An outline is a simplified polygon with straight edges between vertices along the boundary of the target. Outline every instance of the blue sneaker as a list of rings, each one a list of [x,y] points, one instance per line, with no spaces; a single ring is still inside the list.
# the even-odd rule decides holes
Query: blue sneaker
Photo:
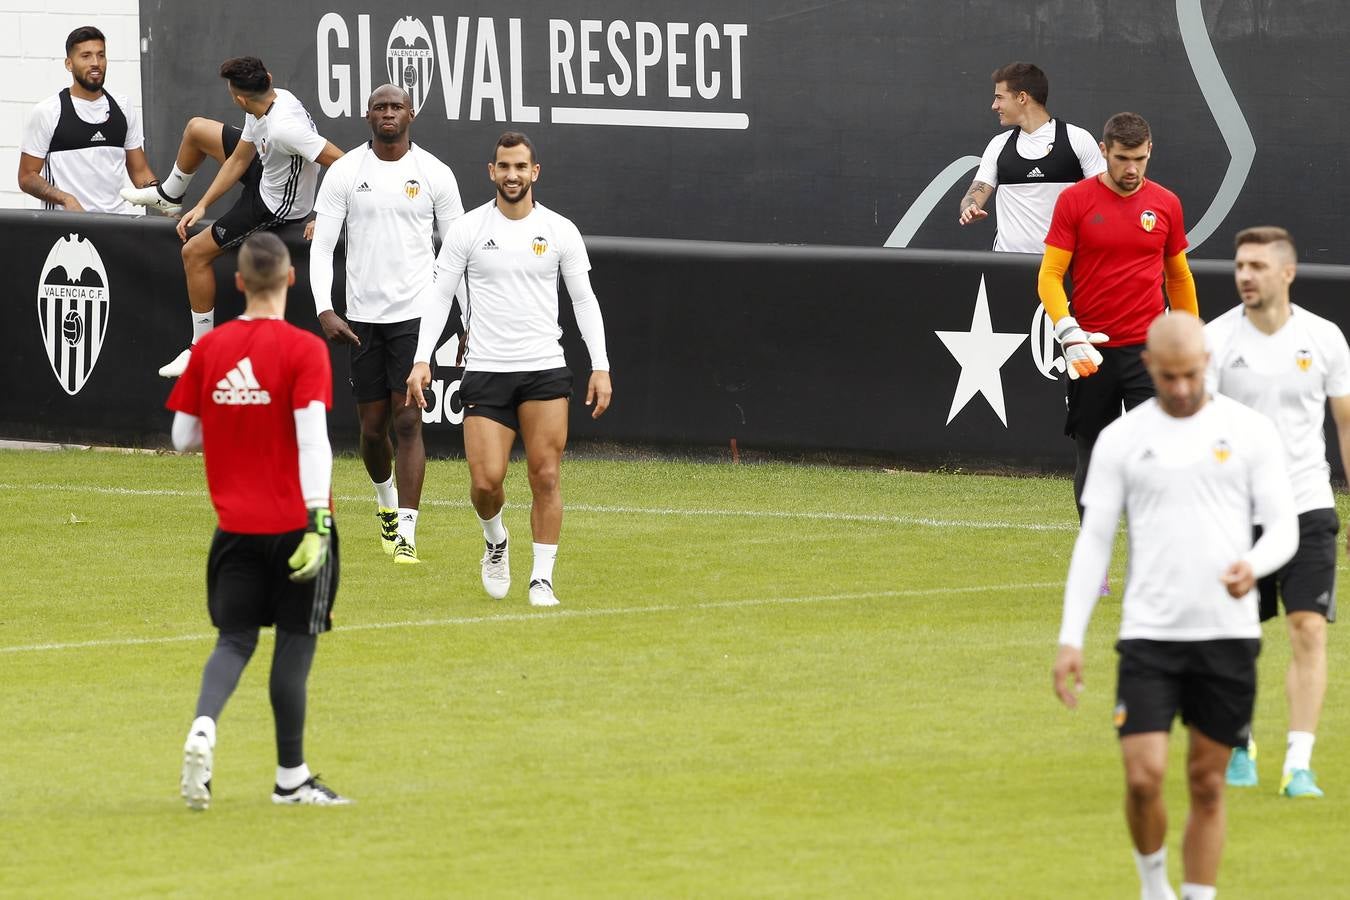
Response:
[[[1324,796],[1324,792],[1317,786],[1314,773],[1308,769],[1294,769],[1283,776],[1280,791],[1281,796],[1293,798],[1320,798]]]
[[[1257,786],[1259,782],[1255,761],[1256,753],[1255,743],[1251,743],[1248,748],[1239,747],[1233,749],[1226,773],[1226,782],[1229,787],[1250,787]]]

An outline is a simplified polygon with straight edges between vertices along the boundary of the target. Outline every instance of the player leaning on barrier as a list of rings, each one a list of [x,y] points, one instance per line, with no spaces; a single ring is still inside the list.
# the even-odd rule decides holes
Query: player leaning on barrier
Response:
[[[1338,523],[1323,430],[1328,400],[1338,434],[1343,468],[1350,473],[1350,348],[1339,326],[1291,303],[1289,291],[1296,275],[1297,255],[1293,239],[1284,228],[1260,227],[1241,230],[1236,237],[1235,279],[1241,303],[1205,327],[1210,348],[1209,387],[1267,415],[1278,427],[1293,484],[1299,525],[1299,549],[1293,559],[1259,583],[1261,619],[1276,617],[1282,599],[1293,653],[1285,681],[1290,720],[1279,792],[1287,797],[1316,798],[1323,794],[1311,769],[1311,756],[1327,684],[1326,627],[1336,616],[1335,587]],[[1228,771],[1229,785],[1254,787],[1258,782],[1254,739],[1248,747],[1234,749]]]
[[[1066,366],[1067,411],[1065,433],[1076,441],[1075,498],[1080,505],[1088,463],[1099,432],[1123,413],[1154,395],[1154,388],[1140,357],[1149,325],[1162,310],[1164,277],[1171,308],[1198,314],[1195,286],[1184,252],[1187,246],[1182,206],[1175,194],[1144,177],[1153,147],[1148,123],[1135,113],[1118,113],[1105,122],[1100,150],[1106,161],[1106,172],[1064,190],[1056,202],[1038,279],[1039,296],[1062,347]],[[1064,285],[1065,274],[1072,269],[1072,309]]]
[[[963,226],[989,217],[985,207],[997,191],[997,228],[992,250],[1042,254],[1056,198],[1070,185],[1105,171],[1106,165],[1095,139],[1084,129],[1051,117],[1045,106],[1049,91],[1049,80],[1040,68],[1030,63],[1014,62],[996,69],[991,76],[994,83],[993,109],[998,115],[1000,124],[1013,130],[998,135],[988,143],[975,176],[960,205],[959,223]]]
[[[185,128],[173,171],[162,185],[124,190],[122,196],[133,203],[176,215],[193,175],[208,156],[222,166],[198,204],[183,215],[176,228],[184,243],[182,254],[192,318],[193,345],[214,327],[215,283],[213,261],[226,250],[235,247],[256,231],[302,222],[312,210],[320,169],[341,157],[343,151],[319,135],[305,107],[293,93],[273,86],[271,75],[256,56],[227,59],[219,68],[232,101],[245,113],[242,129],[200,117],[191,118]],[[238,200],[207,229],[188,238],[188,229],[206,215],[207,208],[237,183],[244,185]],[[191,346],[158,370],[162,377],[177,377],[183,373],[191,353]]]
[[[65,67],[72,75],[72,85],[37,104],[30,115],[21,142],[17,184],[22,191],[44,202],[44,208],[126,214],[137,211],[118,194],[129,178],[132,184],[143,187],[157,183],[146,158],[142,125],[136,109],[125,95],[114,95],[105,89],[107,65],[105,36],[97,27],[83,26],[72,31],[66,41]]]
[[[488,172],[497,189],[494,200],[465,214],[449,228],[438,256],[434,280],[419,304],[423,314],[414,365],[407,379],[407,401],[425,409],[424,391],[431,381],[430,362],[462,279],[467,284],[465,370],[459,391],[464,408],[464,447],[471,478],[470,499],[481,524],[486,545],[480,568],[484,589],[496,600],[506,596],[510,586],[508,534],[502,522],[505,474],[517,432],[523,440],[532,495],[531,522],[534,554],[528,601],[537,607],[558,605],[552,582],[562,522],[561,463],[566,442],[572,377],[560,345],[558,278],[564,280],[592,365],[585,401],[596,419],[609,407],[612,391],[602,315],[588,276],[590,265],[583,239],[573,222],[534,201],[532,189],[540,170],[532,142],[522,133],[508,132],[499,137]]]
[[[412,100],[404,89],[390,84],[374,89],[366,110],[373,140],[351,150],[330,167],[315,203],[316,223],[310,259],[310,283],[320,324],[327,339],[350,345],[351,379],[361,429],[360,453],[375,490],[383,549],[401,564],[418,564],[415,533],[425,470],[421,409],[405,402],[407,373],[411,370],[418,339],[419,318],[415,303],[430,281],[437,256],[432,237],[464,213],[456,180],[449,167],[411,140]],[[346,322],[332,307],[333,255],[345,221],[346,229]],[[396,453],[389,436],[391,426],[399,441]]]
[[[318,780],[305,763],[303,744],[308,678],[319,634],[329,630],[339,574],[338,541],[331,514],[332,459],[325,412],[331,405],[331,371],[327,348],[319,338],[284,321],[286,294],[296,277],[286,247],[276,235],[265,233],[250,236],[240,248],[236,284],[246,297],[245,315],[203,337],[166,403],[174,411],[173,440],[179,450],[202,447],[209,491],[219,519],[207,563],[207,606],[219,638],[204,668],[196,712],[184,749],[180,790],[190,809],[206,810],[211,802],[217,722],[256,646],[260,627],[276,626],[269,690],[274,715],[278,763],[273,803],[329,805],[349,802]]]
[[[1246,745],[1256,692],[1256,662],[1261,638],[1256,581],[1280,568],[1297,549],[1298,525],[1281,442],[1270,419],[1226,397],[1206,394],[1207,359],[1201,322],[1190,313],[1159,316],[1150,327],[1142,360],[1157,387],[1157,395],[1103,429],[1093,454],[1083,495],[1084,514],[1067,577],[1058,653],[1053,669],[1054,691],[1073,709],[1083,686],[1083,642],[1110,558],[1120,514],[1126,513],[1130,555],[1119,636],[1119,668],[1114,721],[1119,734],[1126,779],[1125,811],[1145,900],[1175,898],[1167,877],[1163,788],[1172,723],[1178,712],[1189,733],[1187,772],[1190,806],[1183,842],[1184,900],[1206,900],[1214,895],[1225,832],[1224,779],[1231,748]],[[1253,544],[1253,522],[1264,522],[1265,529]]]

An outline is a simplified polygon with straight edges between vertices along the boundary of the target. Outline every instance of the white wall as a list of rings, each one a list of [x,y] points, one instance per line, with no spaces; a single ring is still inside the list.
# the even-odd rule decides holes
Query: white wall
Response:
[[[20,139],[32,104],[72,84],[64,65],[66,36],[77,27],[93,24],[107,36],[108,71],[105,84],[115,93],[127,95],[139,111],[141,107],[139,0],[0,0],[0,95],[0,208],[37,208],[40,204],[17,189],[17,176]]]

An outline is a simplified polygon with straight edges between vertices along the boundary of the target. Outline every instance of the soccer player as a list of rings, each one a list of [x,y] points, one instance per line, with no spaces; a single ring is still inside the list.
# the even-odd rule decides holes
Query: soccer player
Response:
[[[1285,681],[1290,723],[1279,793],[1288,797],[1316,798],[1323,795],[1311,770],[1311,755],[1327,683],[1326,624],[1335,619],[1335,577],[1339,524],[1330,482],[1323,428],[1328,400],[1339,438],[1342,464],[1350,473],[1350,348],[1339,326],[1291,303],[1290,290],[1296,271],[1296,249],[1291,235],[1281,227],[1259,227],[1242,230],[1236,236],[1235,279],[1241,303],[1205,327],[1210,346],[1209,387],[1267,415],[1278,427],[1294,488],[1299,527],[1299,549],[1293,560],[1259,583],[1261,620],[1276,616],[1282,599],[1293,653]],[[1254,743],[1234,749],[1228,770],[1228,783],[1238,787],[1258,784]]]
[[[508,534],[502,522],[503,487],[510,451],[518,432],[523,440],[532,495],[531,520],[534,558],[528,597],[533,606],[558,605],[552,582],[562,520],[560,466],[566,442],[572,378],[559,343],[558,280],[563,278],[592,364],[585,402],[596,419],[609,407],[612,392],[602,316],[588,277],[590,266],[582,236],[572,222],[534,200],[532,190],[540,171],[533,144],[524,133],[508,132],[499,137],[488,172],[497,189],[494,200],[465,214],[450,227],[438,256],[434,280],[425,296],[415,361],[407,380],[407,401],[425,409],[424,391],[431,379],[430,361],[462,278],[467,285],[465,370],[459,393],[465,406],[464,445],[471,478],[470,498],[482,527],[486,545],[480,568],[484,589],[495,599],[505,598],[510,586]]]
[[[1063,190],[1082,179],[1100,174],[1107,167],[1095,139],[1085,129],[1051,117],[1046,107],[1049,89],[1046,74],[1033,63],[1015,62],[996,69],[991,76],[994,83],[993,111],[998,114],[1000,125],[1013,129],[995,136],[987,145],[975,177],[960,204],[959,223],[964,226],[988,218],[987,203],[998,190],[998,221],[993,250],[1042,254],[1056,199]]]
[[[227,59],[219,68],[233,102],[245,112],[243,129],[195,116],[186,125],[173,171],[162,185],[124,190],[121,195],[130,202],[172,213],[181,208],[183,197],[195,172],[208,156],[222,165],[200,202],[181,217],[176,229],[184,244],[182,254],[192,315],[193,345],[214,327],[215,283],[213,260],[254,232],[303,221],[312,210],[320,166],[327,166],[342,156],[341,150],[318,134],[309,114],[294,93],[273,86],[271,75],[256,56]],[[209,206],[240,181],[244,189],[234,206],[218,218],[212,227],[188,238],[188,229],[204,216]],[[191,352],[191,346],[158,370],[161,377],[178,377],[185,371]]]
[[[1171,308],[1198,314],[1195,286],[1184,252],[1187,246],[1182,207],[1175,194],[1144,177],[1152,149],[1150,125],[1140,116],[1129,112],[1116,114],[1106,122],[1100,147],[1107,171],[1064,190],[1056,202],[1038,278],[1039,296],[1062,347],[1066,366],[1067,413],[1065,431],[1076,443],[1075,497],[1081,513],[1083,487],[1092,450],[1100,431],[1126,411],[1153,396],[1154,388],[1140,356],[1150,323],[1164,309],[1163,282]],[[1071,267],[1073,292],[1071,311],[1063,280]]]
[[[338,538],[331,517],[331,452],[326,429],[326,411],[331,405],[331,368],[323,340],[284,321],[286,292],[296,279],[286,247],[276,235],[263,233],[247,237],[239,251],[236,283],[247,299],[244,316],[203,337],[166,403],[174,411],[173,438],[177,449],[203,448],[208,487],[219,519],[207,563],[207,606],[219,638],[204,668],[196,713],[184,749],[181,790],[190,809],[207,810],[211,798],[212,762],[218,719],[256,647],[260,627],[276,625],[270,684],[278,758],[273,803],[328,805],[348,803],[309,771],[303,752],[307,681],[319,634],[331,628],[331,610],[339,583]]]
[[[321,327],[329,340],[350,344],[352,385],[361,429],[360,454],[374,485],[383,547],[400,564],[418,564],[415,533],[425,468],[421,410],[405,401],[407,374],[411,369],[418,338],[417,297],[430,282],[436,256],[432,237],[464,213],[457,184],[450,169],[409,137],[414,114],[411,98],[404,89],[386,83],[369,97],[367,117],[374,138],[349,152],[331,166],[316,201],[316,224],[311,253],[310,282]],[[347,229],[346,260],[346,312],[350,325],[332,308],[333,252],[345,221]],[[389,435],[391,424],[398,443],[396,455]]]
[[[18,184],[22,191],[42,201],[47,209],[128,214],[139,212],[118,195],[128,178],[139,187],[157,183],[146,159],[142,126],[139,115],[127,96],[105,91],[107,64],[105,35],[95,26],[83,26],[72,31],[66,41],[66,68],[72,75],[72,85],[36,104],[25,128],[20,149]]]
[[[1162,793],[1172,721],[1179,712],[1189,732],[1187,775],[1191,805],[1183,839],[1184,900],[1209,900],[1214,894],[1225,831],[1224,772],[1231,748],[1246,744],[1253,710],[1261,632],[1255,581],[1279,569],[1297,546],[1297,519],[1278,435],[1269,419],[1223,396],[1209,397],[1204,387],[1207,361],[1202,324],[1193,314],[1158,316],[1148,331],[1144,361],[1158,394],[1104,429],[1093,455],[1083,499],[1085,512],[1068,573],[1058,654],[1053,671],[1055,693],[1072,709],[1083,686],[1083,642],[1108,564],[1120,514],[1126,512],[1130,556],[1117,649],[1120,655],[1115,722],[1119,734],[1126,779],[1125,810],[1145,900],[1175,898],[1166,874],[1166,812]],[[1253,545],[1253,511],[1266,528]]]

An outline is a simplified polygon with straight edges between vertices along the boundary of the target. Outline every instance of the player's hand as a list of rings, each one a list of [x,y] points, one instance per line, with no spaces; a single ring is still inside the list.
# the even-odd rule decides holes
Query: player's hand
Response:
[[[589,380],[585,405],[590,406],[594,403],[592,418],[597,419],[606,411],[610,404],[612,396],[612,386],[609,371],[598,370],[592,372]]]
[[[973,203],[963,209],[959,219],[959,224],[964,226],[972,222],[984,219],[990,214]]]
[[[312,241],[316,226],[316,219],[311,219],[304,225],[303,236],[306,241]]]
[[[1085,332],[1072,316],[1064,316],[1055,325],[1055,333],[1062,346],[1067,374],[1071,380],[1088,377],[1097,372],[1103,360],[1102,354],[1092,345],[1109,341],[1108,335],[1098,332]]]
[[[420,409],[426,410],[427,404],[424,393],[431,381],[431,372],[430,365],[425,362],[416,362],[413,367],[406,381],[407,387],[407,393],[404,405],[415,405]]]
[[[187,232],[189,228],[202,218],[207,210],[199,204],[187,212],[183,214],[176,227],[176,230],[181,240],[185,242],[188,238]]]
[[[298,546],[288,560],[288,565],[294,571],[288,576],[291,581],[300,583],[312,581],[324,565],[329,553],[331,540],[332,516],[328,509],[309,509],[306,530]]]
[[[1078,694],[1084,689],[1083,672],[1083,658],[1081,649],[1061,644],[1053,669],[1054,690],[1061,701],[1070,709],[1076,708],[1078,701]]]
[[[343,319],[334,310],[325,310],[318,315],[319,322],[327,340],[335,342],[339,341],[360,347],[360,339]]]
[[[1245,560],[1239,560],[1228,567],[1222,575],[1220,580],[1225,586],[1230,596],[1235,599],[1242,599],[1255,586],[1256,580],[1251,564]]]

